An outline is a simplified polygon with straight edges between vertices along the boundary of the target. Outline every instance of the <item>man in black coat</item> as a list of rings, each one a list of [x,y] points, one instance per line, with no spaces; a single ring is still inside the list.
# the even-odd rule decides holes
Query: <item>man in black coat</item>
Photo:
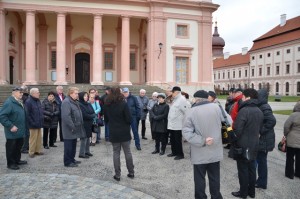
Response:
[[[243,93],[242,102],[240,105],[237,117],[235,122],[235,126],[234,135],[230,135],[233,139],[233,146],[230,150],[234,152],[234,159],[237,161],[238,175],[240,187],[240,190],[236,192],[232,192],[233,196],[241,198],[247,198],[248,194],[251,198],[255,198],[255,191],[256,173],[255,162],[257,154],[259,143],[259,135],[262,128],[263,122],[263,114],[259,108],[257,107],[258,103],[258,94],[255,89],[249,88],[251,89],[246,89]]]
[[[263,127],[260,133],[259,144],[259,150],[257,156],[256,163],[257,161],[257,167],[258,177],[256,181],[256,187],[259,188],[266,189],[267,187],[268,170],[267,165],[267,158],[268,152],[273,150],[275,146],[275,133],[274,128],[276,124],[276,118],[274,117],[272,109],[268,103],[268,93],[267,89],[262,89],[258,91],[258,97],[259,107],[262,112],[263,112],[264,118]]]
[[[23,145],[21,150],[21,154],[22,153],[28,154],[29,148],[29,137],[30,135],[27,123],[26,121],[26,132],[25,132]],[[22,85],[21,88],[23,91],[22,99],[23,103],[24,105],[29,96],[28,89],[29,88],[25,85]]]

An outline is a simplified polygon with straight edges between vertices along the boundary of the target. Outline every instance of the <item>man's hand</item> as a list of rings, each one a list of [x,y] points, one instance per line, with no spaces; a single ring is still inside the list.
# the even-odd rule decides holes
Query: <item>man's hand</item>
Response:
[[[206,145],[208,145],[208,146],[213,144],[213,138],[209,137],[207,137],[206,140]]]
[[[17,132],[18,128],[15,126],[13,126],[10,131],[13,132]]]

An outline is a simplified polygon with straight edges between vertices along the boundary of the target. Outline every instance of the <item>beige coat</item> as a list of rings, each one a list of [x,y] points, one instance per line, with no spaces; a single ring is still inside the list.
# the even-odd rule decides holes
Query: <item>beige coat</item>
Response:
[[[284,125],[284,135],[286,136],[287,144],[288,147],[296,148],[300,148],[300,101],[298,102],[297,102],[294,108],[294,111],[289,117],[286,121]]]

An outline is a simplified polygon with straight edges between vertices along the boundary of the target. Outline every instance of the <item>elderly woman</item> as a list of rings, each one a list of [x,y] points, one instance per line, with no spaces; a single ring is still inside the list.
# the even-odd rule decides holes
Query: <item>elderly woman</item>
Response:
[[[296,177],[300,178],[300,101],[298,101],[295,106],[293,110],[293,112],[286,121],[284,125],[284,136],[286,136],[287,147],[286,158],[285,176],[291,179],[293,179],[295,175]],[[295,163],[295,168],[294,165],[294,161]]]
[[[152,127],[152,131],[154,132],[155,136],[155,150],[151,153],[154,154],[161,153],[159,154],[164,156],[167,143],[168,136],[167,129],[168,117],[169,109],[169,105],[167,105],[165,101],[166,97],[167,96],[163,93],[159,93],[157,97],[158,97],[158,103],[156,103],[153,107],[150,112],[152,115],[153,120]],[[161,151],[160,148],[160,144],[161,146]]]
[[[120,157],[121,146],[122,147],[125,155],[127,169],[128,169],[128,178],[134,178],[134,169],[133,160],[130,148],[131,135],[130,133],[131,115],[128,107],[126,101],[125,103],[124,97],[121,93],[120,88],[112,88],[110,93],[107,97],[105,101],[104,107],[104,118],[108,123],[110,132],[109,135],[109,139],[112,144],[113,148],[113,159],[115,174],[113,177],[116,181],[120,181],[121,172]]]
[[[42,102],[42,106],[44,113],[43,135],[43,145],[45,149],[49,149],[49,146],[51,147],[56,147],[58,146],[54,145],[55,139],[55,135],[57,134],[58,120],[59,122],[60,112],[59,107],[55,99],[55,93],[52,91],[51,90],[48,94],[47,98]],[[49,136],[49,145],[48,144],[48,134]]]

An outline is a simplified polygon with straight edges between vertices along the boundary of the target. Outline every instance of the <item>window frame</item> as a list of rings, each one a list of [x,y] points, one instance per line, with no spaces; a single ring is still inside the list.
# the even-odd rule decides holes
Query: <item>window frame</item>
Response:
[[[175,30],[176,38],[183,39],[189,39],[190,35],[189,37],[190,33],[190,25],[187,23],[176,23],[175,26]],[[186,34],[184,35],[179,35],[178,32],[178,28],[181,26],[185,26],[186,28]]]

